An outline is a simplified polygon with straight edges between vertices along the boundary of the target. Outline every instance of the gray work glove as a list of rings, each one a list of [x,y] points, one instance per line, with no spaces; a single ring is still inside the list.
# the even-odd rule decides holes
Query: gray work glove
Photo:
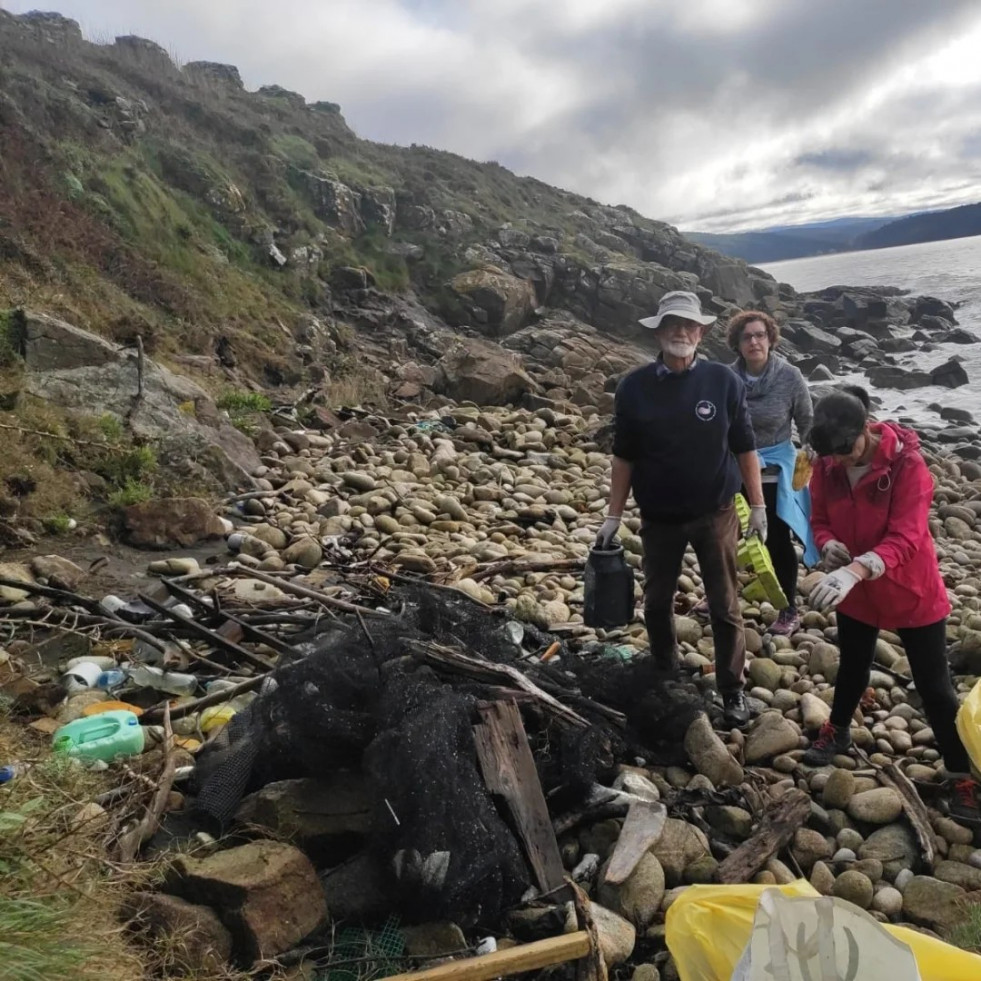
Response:
[[[594,547],[605,550],[611,548],[614,539],[619,529],[622,520],[620,516],[611,516],[606,517],[598,532],[594,543]]]
[[[861,580],[859,576],[842,567],[826,576],[812,591],[808,599],[811,608],[819,611],[834,609]]]
[[[833,571],[851,563],[852,557],[847,547],[839,541],[835,540],[830,540],[823,546],[821,551],[822,563],[823,568],[827,571]]]
[[[761,542],[765,543],[767,538],[768,527],[766,511],[765,505],[756,505],[751,507],[749,520],[746,535],[747,538],[754,535],[760,538]]]

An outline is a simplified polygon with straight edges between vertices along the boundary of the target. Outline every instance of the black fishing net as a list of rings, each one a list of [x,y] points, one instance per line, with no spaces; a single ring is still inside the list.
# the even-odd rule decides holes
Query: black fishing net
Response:
[[[336,769],[359,769],[368,777],[374,820],[365,847],[384,880],[393,910],[414,921],[448,918],[465,925],[487,919],[519,899],[530,879],[518,841],[483,783],[472,734],[478,699],[500,697],[499,684],[464,678],[448,683],[418,656],[430,644],[452,647],[497,663],[520,664],[529,678],[591,720],[586,728],[560,724],[535,701],[520,704],[546,798],[554,815],[583,801],[597,783],[610,784],[618,762],[650,745],[680,749],[687,724],[702,705],[699,697],[667,683],[653,671],[648,658],[629,664],[615,658],[565,657],[554,667],[521,656],[543,649],[553,638],[517,625],[460,595],[423,586],[395,589],[386,599],[397,615],[358,622],[331,621],[327,629],[298,641],[292,655],[284,655],[271,684],[199,755],[194,812],[213,829],[227,829],[244,795],[270,782],[299,777],[321,777]],[[627,736],[591,705],[590,699],[626,713],[635,735]]]

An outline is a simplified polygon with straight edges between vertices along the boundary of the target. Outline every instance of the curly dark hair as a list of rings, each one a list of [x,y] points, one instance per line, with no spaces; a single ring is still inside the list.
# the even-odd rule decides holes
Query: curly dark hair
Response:
[[[729,321],[727,329],[727,343],[734,352],[739,353],[739,346],[743,331],[748,324],[758,320],[765,326],[771,350],[777,345],[780,339],[780,330],[774,319],[767,313],[757,310],[747,310],[734,315]]]

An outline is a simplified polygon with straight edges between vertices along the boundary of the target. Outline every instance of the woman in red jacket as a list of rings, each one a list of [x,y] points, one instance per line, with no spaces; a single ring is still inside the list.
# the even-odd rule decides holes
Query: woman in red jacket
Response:
[[[950,815],[965,823],[981,824],[970,760],[954,724],[959,705],[946,657],[946,618],[951,609],[927,521],[934,490],[933,478],[920,452],[917,434],[892,422],[871,422],[868,417],[868,396],[861,388],[830,393],[817,404],[809,440],[818,457],[810,484],[813,532],[826,567],[833,570],[812,592],[809,603],[814,609],[836,610],[840,660],[830,721],[823,726],[803,759],[808,765],[823,766],[851,747],[850,722],[869,681],[879,628],[895,630],[902,639],[914,682],[952,782]]]

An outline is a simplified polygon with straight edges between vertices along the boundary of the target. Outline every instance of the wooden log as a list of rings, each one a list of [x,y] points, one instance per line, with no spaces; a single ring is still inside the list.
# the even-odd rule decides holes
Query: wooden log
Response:
[[[590,955],[591,945],[589,934],[585,930],[526,944],[478,957],[456,960],[428,970],[404,973],[390,977],[385,981],[491,981],[496,978],[507,977],[578,959]]]
[[[533,757],[519,712],[514,702],[508,699],[484,705],[479,710],[482,723],[474,727],[477,755],[488,791],[504,798],[539,888],[546,894],[562,886],[565,875],[560,853]]]
[[[632,873],[640,860],[650,847],[657,842],[663,831],[667,816],[667,810],[663,804],[645,801],[636,801],[629,806],[626,818],[609,863],[605,877],[606,883],[621,884]]]
[[[810,812],[810,797],[798,789],[791,789],[770,805],[754,835],[741,845],[728,857],[721,862],[716,870],[716,881],[725,884],[749,883],[758,870],[775,854],[788,843]]]

